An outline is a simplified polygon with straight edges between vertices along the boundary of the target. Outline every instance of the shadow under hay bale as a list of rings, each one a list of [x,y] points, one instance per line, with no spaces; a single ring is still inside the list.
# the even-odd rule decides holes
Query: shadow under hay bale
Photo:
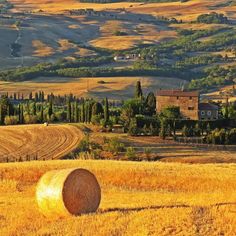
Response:
[[[65,169],[61,170],[57,170],[48,172],[42,176],[38,183],[36,191],[36,198],[40,211],[46,216],[59,216],[57,217],[72,215],[78,215],[86,213],[90,213],[94,212],[98,209],[101,199],[101,189],[98,182],[96,178],[92,173],[87,170],[83,169]]]

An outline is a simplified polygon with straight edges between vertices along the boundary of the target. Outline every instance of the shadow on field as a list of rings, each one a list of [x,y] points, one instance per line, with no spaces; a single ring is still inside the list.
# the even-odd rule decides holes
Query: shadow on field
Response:
[[[126,213],[134,211],[151,210],[155,210],[165,208],[188,208],[192,206],[188,205],[182,204],[180,205],[168,205],[164,206],[166,205],[152,206],[143,207],[127,208],[110,208],[98,211],[100,212],[98,213],[106,213],[119,211],[118,212]]]
[[[196,206],[194,206],[183,204],[179,204],[181,205],[167,205],[151,206],[143,207],[125,208],[114,208],[102,209],[97,212],[100,214],[102,214],[111,212],[115,212],[128,213],[134,211],[150,210],[166,209],[179,208],[196,208]],[[227,202],[225,203],[218,203],[212,204],[208,206],[203,207],[205,208],[210,207],[216,207],[217,209],[222,206],[229,206],[236,205],[236,202]]]

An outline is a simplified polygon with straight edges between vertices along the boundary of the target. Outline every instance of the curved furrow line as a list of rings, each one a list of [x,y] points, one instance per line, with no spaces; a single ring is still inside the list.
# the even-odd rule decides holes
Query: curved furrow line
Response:
[[[82,139],[83,135],[82,131],[78,128],[70,125],[50,125],[46,127],[41,125],[26,125],[22,126],[14,126],[0,127],[0,160],[3,155],[9,155],[16,158],[23,157],[30,155],[34,155],[37,153],[38,159],[54,159],[59,158],[67,154],[77,147],[78,143]]]

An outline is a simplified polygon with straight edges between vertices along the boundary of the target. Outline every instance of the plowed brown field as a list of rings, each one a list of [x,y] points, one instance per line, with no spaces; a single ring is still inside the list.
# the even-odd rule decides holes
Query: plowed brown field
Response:
[[[0,127],[0,162],[5,160],[11,161],[28,158],[32,158],[36,157],[39,159],[56,159],[62,157],[70,152],[77,146],[81,139],[83,135],[82,131],[80,129],[70,125],[51,125],[47,126],[39,125],[25,125],[21,126],[12,126]]]

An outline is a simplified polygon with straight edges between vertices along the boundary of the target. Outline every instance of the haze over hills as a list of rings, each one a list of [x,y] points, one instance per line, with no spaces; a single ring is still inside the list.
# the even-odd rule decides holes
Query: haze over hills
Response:
[[[14,81],[34,80],[45,75],[49,82],[52,75],[60,80],[61,76],[65,78],[71,77],[110,76],[149,76],[178,78],[184,80],[186,84],[195,79],[203,79],[211,75],[212,66],[219,66],[225,69],[224,75],[230,73],[227,68],[235,66],[235,36],[236,6],[234,1],[210,0],[169,1],[155,2],[132,2],[98,3],[81,2],[73,0],[66,1],[62,0],[57,1],[7,0],[1,0],[0,5],[0,32],[1,36],[0,43],[0,69],[4,70],[18,68],[14,76],[0,75],[1,80]],[[60,64],[59,69],[65,69],[60,61],[75,62],[81,59],[85,61],[89,58],[98,58],[99,62],[90,64],[82,63],[67,66],[67,71],[54,71],[49,75],[45,72],[45,68],[39,73],[33,75],[22,68],[47,62]],[[135,60],[123,60],[114,61],[113,57],[117,55],[128,55],[136,53]],[[72,74],[70,68],[87,67],[94,69],[92,75],[86,72],[78,72]],[[233,77],[230,82],[226,81],[220,82],[214,78],[209,86],[209,90],[216,85],[227,85],[235,83]],[[214,13],[218,14],[210,22],[198,20],[199,15]],[[203,89],[202,81],[190,83],[190,88]],[[228,20],[222,21],[220,13]],[[142,60],[137,59],[137,55],[141,55]],[[107,58],[100,61],[101,56]],[[30,71],[39,69],[31,68]],[[112,70],[109,74],[106,70]]]

